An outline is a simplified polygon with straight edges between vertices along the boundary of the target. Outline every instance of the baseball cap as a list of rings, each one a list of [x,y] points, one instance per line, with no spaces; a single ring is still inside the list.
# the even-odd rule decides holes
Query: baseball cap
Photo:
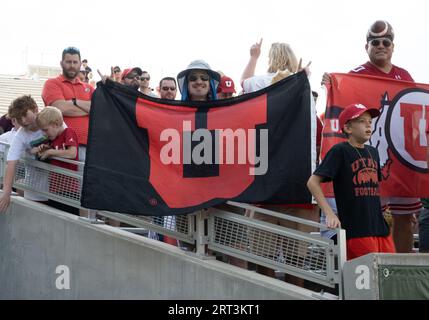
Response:
[[[225,76],[222,76],[220,80],[220,82],[217,89],[217,93],[236,93],[234,81],[229,77]]]
[[[138,67],[133,67],[135,68],[128,68],[123,71],[121,78],[123,80],[126,76],[132,72],[136,72],[140,77],[143,73],[142,69]]]
[[[344,125],[349,121],[357,118],[361,116],[363,113],[368,112],[371,116],[373,118],[378,117],[380,114],[379,110],[375,108],[368,108],[365,106],[361,104],[352,104],[348,106],[340,113],[339,120],[340,129],[343,130]]]
[[[390,38],[393,42],[394,38],[394,32],[392,26],[387,21],[383,20],[377,20],[369,28],[366,36],[367,42],[373,39],[378,38]]]

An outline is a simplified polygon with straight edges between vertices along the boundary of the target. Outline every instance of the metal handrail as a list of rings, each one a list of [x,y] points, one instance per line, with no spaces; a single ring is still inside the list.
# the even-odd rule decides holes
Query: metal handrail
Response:
[[[342,248],[346,244],[342,241],[345,230],[335,229],[338,240],[336,245],[333,240],[323,237],[319,234],[311,234],[261,221],[237,214],[217,209],[212,209],[209,214],[209,238],[208,245],[209,249],[231,256],[258,264],[330,287],[341,283],[341,268],[345,261],[345,252]],[[277,212],[257,207],[250,206],[259,213],[265,213],[277,217]],[[237,207],[249,209],[248,205],[237,203]],[[285,221],[289,217],[285,215]],[[283,255],[283,261],[279,256]],[[228,203],[232,205],[236,203]]]

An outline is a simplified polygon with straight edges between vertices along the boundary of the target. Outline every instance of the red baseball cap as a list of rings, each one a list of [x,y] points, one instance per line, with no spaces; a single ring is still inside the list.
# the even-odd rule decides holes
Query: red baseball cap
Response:
[[[143,73],[142,69],[138,67],[133,67],[135,68],[128,68],[124,70],[123,71],[121,77],[122,80],[129,74],[134,71],[135,71],[140,77]]]
[[[368,108],[365,106],[361,104],[352,104],[348,106],[340,113],[339,120],[340,129],[343,130],[344,125],[349,121],[357,118],[361,116],[363,113],[368,112],[371,116],[373,118],[377,117],[380,115],[380,111],[378,109],[374,108]]]
[[[235,93],[235,87],[234,82],[231,78],[226,76],[222,76],[220,80],[220,82],[217,89],[217,93],[221,93],[219,92],[226,93]]]

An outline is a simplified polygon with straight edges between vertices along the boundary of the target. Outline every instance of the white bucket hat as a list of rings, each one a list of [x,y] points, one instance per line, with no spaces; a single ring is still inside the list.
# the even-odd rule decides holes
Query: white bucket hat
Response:
[[[190,63],[186,69],[180,72],[177,76],[178,86],[181,93],[183,92],[183,87],[186,82],[187,75],[193,70],[203,70],[207,72],[212,80],[214,80],[215,87],[214,90],[216,90],[221,78],[220,74],[216,72],[211,69],[208,63],[203,60],[195,60]]]

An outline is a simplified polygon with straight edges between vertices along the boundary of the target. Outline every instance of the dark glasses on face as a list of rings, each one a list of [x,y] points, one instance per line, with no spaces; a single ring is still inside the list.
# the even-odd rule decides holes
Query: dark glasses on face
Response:
[[[129,80],[134,79],[141,80],[141,77],[137,74],[131,74],[129,75],[128,75],[124,78],[131,79]]]
[[[150,79],[150,77],[141,77],[142,82],[144,80],[145,80],[149,81]]]
[[[169,91],[174,91],[177,89],[174,87],[170,87],[164,86],[161,88],[163,91],[166,91],[171,90]]]
[[[388,48],[389,47],[392,45],[392,41],[391,40],[387,38],[382,38],[384,39],[374,39],[368,42],[373,46],[376,47],[380,45],[380,43],[382,43],[384,47]]]
[[[114,70],[114,73],[120,73],[120,70]]]
[[[193,82],[199,80],[197,79],[201,79],[203,81],[209,81],[209,79],[210,79],[208,75],[202,74],[204,75],[199,75],[191,74],[190,76],[189,74],[188,81]]]

